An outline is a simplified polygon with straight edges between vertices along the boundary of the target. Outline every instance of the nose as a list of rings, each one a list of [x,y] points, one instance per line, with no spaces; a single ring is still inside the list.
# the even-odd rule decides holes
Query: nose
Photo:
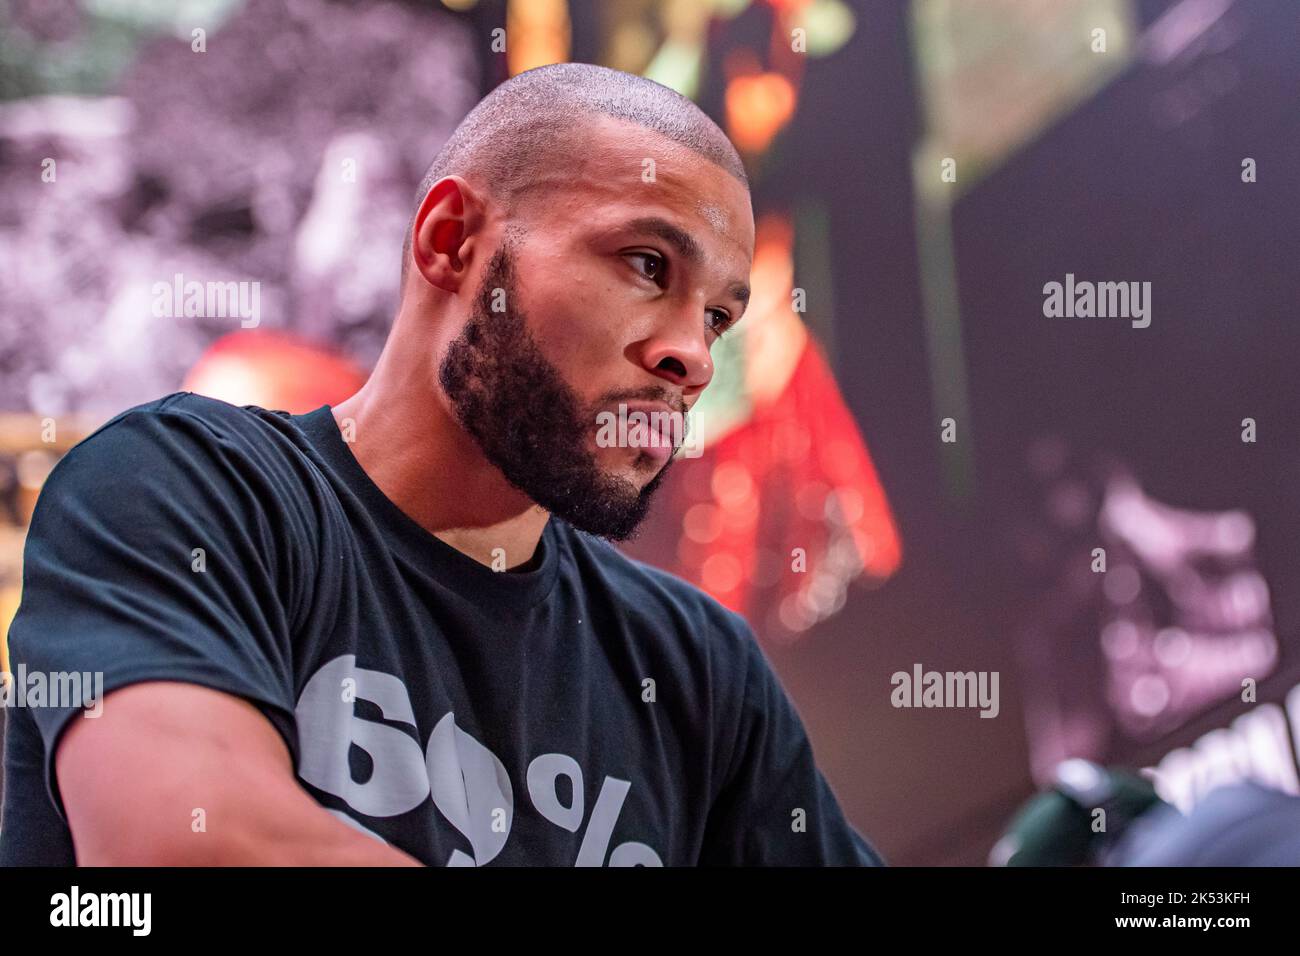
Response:
[[[669,320],[659,325],[648,339],[641,342],[641,362],[648,371],[680,389],[686,397],[705,388],[712,379],[713,365],[704,329],[705,315],[697,303],[691,307],[675,310]]]

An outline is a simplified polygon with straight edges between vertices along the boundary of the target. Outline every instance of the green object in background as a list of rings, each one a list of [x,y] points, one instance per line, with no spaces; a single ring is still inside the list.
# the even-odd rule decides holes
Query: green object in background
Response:
[[[1075,759],[1063,762],[1058,768],[1056,783],[1053,788],[1034,797],[1021,807],[990,855],[990,865],[1023,866],[1083,866],[1095,864],[1100,851],[1114,843],[1132,821],[1157,806],[1167,806],[1147,779],[1127,771],[1105,768],[1087,761]]]
[[[11,14],[5,3],[0,0],[0,101],[52,94],[77,95],[101,95],[110,89],[122,72],[133,62],[140,44],[158,35],[167,33],[189,44],[194,28],[201,28],[211,35],[244,4],[244,0],[81,0],[70,19],[75,25],[67,30],[68,35],[54,40],[30,34]]]

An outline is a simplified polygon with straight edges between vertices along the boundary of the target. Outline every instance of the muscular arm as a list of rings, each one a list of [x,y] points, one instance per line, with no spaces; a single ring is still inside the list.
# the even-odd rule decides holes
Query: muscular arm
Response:
[[[133,684],[106,695],[99,718],[74,718],[55,752],[56,773],[79,865],[101,866],[247,865],[414,866],[422,865],[407,854],[350,828],[317,803],[296,781],[288,751],[280,734],[256,708],[241,698],[193,684],[155,681]],[[202,808],[205,830],[194,832],[195,810]]]

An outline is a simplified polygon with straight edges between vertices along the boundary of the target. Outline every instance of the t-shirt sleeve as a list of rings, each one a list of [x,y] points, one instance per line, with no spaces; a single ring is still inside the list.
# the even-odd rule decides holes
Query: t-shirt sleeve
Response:
[[[796,710],[747,625],[736,615],[742,633],[744,672],[737,736],[728,770],[713,803],[706,825],[700,865],[763,866],[882,866],[886,863],[872,845],[848,823],[832,790],[816,765],[812,746]]]
[[[73,718],[93,719],[98,705],[78,706],[129,684],[151,680],[185,681],[244,697],[267,715],[297,760],[289,634],[301,568],[288,559],[284,516],[275,513],[281,491],[255,463],[246,438],[191,413],[157,408],[124,413],[70,451],[51,472],[38,499],[25,547],[21,604],[9,631],[11,670],[25,669],[29,707],[43,743],[46,786],[57,813],[65,816],[52,761],[59,738]],[[37,680],[46,682],[45,701],[30,699]],[[74,674],[80,676],[80,697],[67,700]]]

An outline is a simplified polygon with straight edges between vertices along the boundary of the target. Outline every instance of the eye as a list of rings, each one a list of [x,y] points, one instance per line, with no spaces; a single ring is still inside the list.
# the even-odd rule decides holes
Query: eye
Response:
[[[715,309],[711,309],[707,311],[711,317],[716,316],[717,318],[710,322],[710,328],[719,339],[734,325],[729,314],[722,310]]]
[[[626,254],[626,258],[633,260],[643,260],[649,268],[638,270],[643,276],[661,285],[664,281],[667,263],[665,259],[656,253],[645,251],[639,251]]]
[[[642,262],[643,267],[637,267],[638,273],[662,287],[666,284],[667,260],[659,254],[651,251],[636,251],[624,254],[625,258]],[[727,311],[718,309],[707,309],[710,320],[707,327],[718,339],[735,324]]]

